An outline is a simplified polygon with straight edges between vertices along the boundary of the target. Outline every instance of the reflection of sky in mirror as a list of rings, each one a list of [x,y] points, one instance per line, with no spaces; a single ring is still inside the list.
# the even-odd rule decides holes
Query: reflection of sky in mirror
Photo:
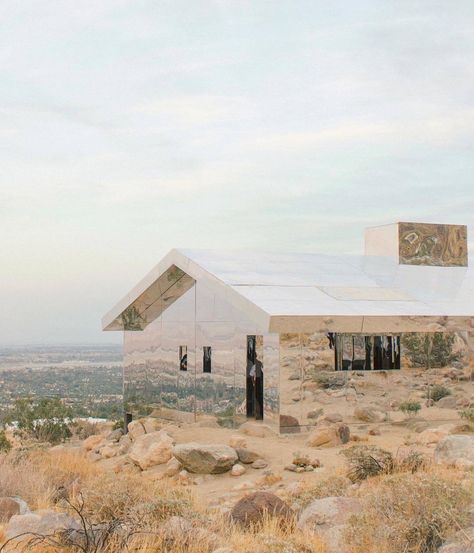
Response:
[[[366,0],[355,2],[254,2],[222,0],[165,2],[109,0],[74,3],[5,0],[1,3],[0,58],[0,219],[2,263],[0,343],[120,340],[119,334],[100,334],[99,318],[173,246],[278,250],[361,252],[364,226],[397,220],[472,223],[473,123],[474,7],[471,1],[454,2]]]

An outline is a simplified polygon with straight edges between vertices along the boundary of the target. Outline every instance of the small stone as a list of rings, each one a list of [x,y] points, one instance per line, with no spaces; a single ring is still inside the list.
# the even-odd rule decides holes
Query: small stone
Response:
[[[295,464],[292,463],[292,464],[285,466],[284,469],[285,470],[293,472],[296,472],[299,467]]]
[[[298,466],[295,471],[296,473],[300,473],[305,472],[305,468],[303,467]]]
[[[168,477],[172,477],[177,475],[180,471],[182,467],[181,463],[174,457],[172,457],[166,464],[166,468],[164,474]]]
[[[267,467],[268,465],[268,463],[262,459],[257,459],[251,464],[252,468],[257,469],[262,469]]]
[[[234,465],[231,470],[231,475],[234,476],[239,476],[243,475],[246,471],[245,467],[244,466],[237,463],[237,464]]]
[[[259,454],[255,452],[245,448],[236,448],[236,452],[238,456],[238,460],[242,463],[246,464],[250,464],[260,458]]]

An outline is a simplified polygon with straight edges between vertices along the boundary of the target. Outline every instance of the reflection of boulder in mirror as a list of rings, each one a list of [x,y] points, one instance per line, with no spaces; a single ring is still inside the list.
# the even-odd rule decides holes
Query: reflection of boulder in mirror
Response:
[[[399,222],[399,260],[401,264],[416,265],[447,266],[467,266],[467,227],[463,225],[448,225]]]

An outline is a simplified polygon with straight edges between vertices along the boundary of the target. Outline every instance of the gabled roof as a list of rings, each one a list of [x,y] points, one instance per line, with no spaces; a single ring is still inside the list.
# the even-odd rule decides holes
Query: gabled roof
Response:
[[[355,332],[390,332],[418,330],[474,329],[474,272],[466,267],[449,267],[400,265],[393,257],[309,254],[290,254],[195,250],[184,249],[171,251],[144,279],[103,318],[103,330],[142,329],[191,287],[196,280],[203,279],[215,292],[243,311],[265,331],[278,332],[332,330]],[[135,318],[138,324],[133,328]]]

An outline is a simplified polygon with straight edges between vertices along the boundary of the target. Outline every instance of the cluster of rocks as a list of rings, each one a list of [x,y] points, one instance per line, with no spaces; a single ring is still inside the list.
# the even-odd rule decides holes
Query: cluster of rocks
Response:
[[[235,435],[231,437],[228,444],[204,444],[193,442],[177,444],[174,439],[169,433],[168,427],[161,427],[159,420],[151,417],[130,422],[128,426],[128,433],[124,434],[122,430],[116,430],[108,435],[93,435],[83,441],[83,447],[88,453],[89,458],[94,461],[116,457],[121,457],[122,465],[132,466],[141,471],[146,471],[161,465],[166,465],[162,475],[169,477],[178,477],[182,483],[191,483],[189,474],[217,474],[231,471],[232,476],[239,476],[245,473],[247,466],[257,469],[265,468],[267,464],[258,453],[247,448],[245,437],[240,435]],[[247,431],[251,431],[252,427],[248,426]],[[267,427],[260,430],[265,432]]]

